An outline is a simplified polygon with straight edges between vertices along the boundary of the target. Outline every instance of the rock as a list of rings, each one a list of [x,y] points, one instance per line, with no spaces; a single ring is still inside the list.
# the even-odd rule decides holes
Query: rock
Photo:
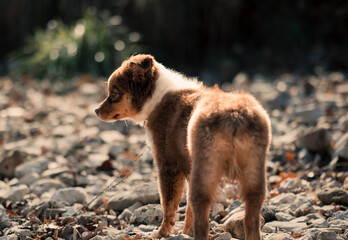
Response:
[[[320,117],[324,116],[324,112],[319,108],[313,105],[308,105],[310,106],[303,106],[299,107],[293,111],[293,113],[295,117],[295,119],[299,122],[307,124],[312,124],[317,122]]]
[[[238,212],[227,219],[222,226],[223,230],[230,233],[233,237],[235,237],[239,239],[244,239],[245,237],[244,230],[244,226],[243,222],[244,218],[244,212]]]
[[[276,220],[276,217],[275,216],[276,212],[274,208],[269,206],[264,206],[262,210],[261,215],[264,219],[265,223],[270,222]]]
[[[313,152],[322,153],[326,153],[330,150],[331,146],[331,137],[329,132],[327,129],[319,128],[309,128],[304,132],[299,135],[297,141],[297,145],[300,147],[305,148]]]
[[[193,240],[193,238],[185,234],[180,234],[176,236],[172,236],[168,238],[165,239],[167,240]]]
[[[338,236],[337,235],[337,234],[331,231],[322,231],[317,234],[317,238],[315,239],[320,240],[342,240],[344,239]]]
[[[29,216],[36,216],[42,220],[43,221],[45,217],[46,216],[50,215],[51,216],[51,213],[55,211],[57,208],[61,209],[65,206],[55,201],[49,201],[47,202],[41,202],[41,203],[30,206],[28,206],[22,210],[21,214],[24,216],[28,217]],[[59,211],[61,213],[67,210],[63,209],[65,210]],[[56,215],[52,216],[52,217],[56,217],[54,216]],[[47,210],[47,214],[46,212]]]
[[[279,221],[289,221],[295,218],[295,217],[287,213],[281,212],[277,212],[275,215],[276,219]]]
[[[348,226],[348,211],[342,212],[344,211],[338,211],[334,213],[333,213],[332,217],[328,218],[327,220],[329,224],[329,227],[332,228],[346,229]]]
[[[14,176],[15,168],[22,163],[26,156],[24,153],[17,150],[13,151],[8,151],[4,153],[3,158],[0,158],[0,176],[11,177],[13,177]]]
[[[286,192],[293,191],[297,192],[304,191],[310,189],[310,184],[305,180],[297,178],[288,178],[281,182],[281,183],[279,186],[279,191],[282,192]]]
[[[296,195],[293,193],[283,193],[269,200],[270,205],[274,205],[289,204],[293,203],[296,199]]]
[[[125,149],[126,149],[125,146],[121,145],[112,145],[109,150],[108,154],[111,158],[115,158],[120,154],[124,153]]]
[[[348,160],[348,132],[347,132],[340,138],[338,140],[335,145],[334,150],[334,157],[341,157],[347,160]]]
[[[13,234],[17,235],[20,239],[27,239],[29,237],[33,237],[34,235],[34,234],[31,230],[23,228],[22,226],[18,225],[19,226],[14,226],[5,230],[4,235],[8,235]]]
[[[14,186],[8,189],[2,190],[0,191],[0,195],[2,195],[0,198],[0,199],[3,198],[8,200],[12,202],[23,200],[25,195],[29,193],[30,191],[28,187],[25,185],[24,184],[20,185]]]
[[[71,187],[67,188],[63,188],[54,193],[52,197],[52,200],[60,202],[66,203],[69,205],[71,205],[75,203],[83,203],[85,202],[87,198],[87,194],[83,188],[77,187]]]
[[[328,227],[328,223],[325,219],[321,218],[317,219],[314,219],[309,221],[309,226],[315,228],[326,228]]]
[[[100,133],[99,137],[106,143],[125,143],[126,141],[126,137],[121,133],[117,131],[113,131],[111,130],[109,131],[104,131]]]
[[[221,235],[214,239],[217,240],[228,240],[233,239],[231,234],[228,232],[224,232],[226,233],[219,234]]]
[[[294,239],[288,234],[286,233],[272,233],[268,235],[263,239],[266,240],[290,240]]]
[[[39,180],[40,178],[39,174],[35,172],[30,172],[32,173],[27,174],[21,178],[19,179],[19,183],[22,184],[30,185]]]
[[[152,182],[148,183],[142,184],[134,188],[133,190],[124,192],[115,196],[108,201],[108,208],[113,210],[120,211],[130,206],[136,202],[140,202],[145,205],[151,203],[159,203],[160,199],[158,189],[157,182]]]
[[[70,124],[66,124],[64,125],[56,126],[53,130],[52,134],[54,135],[52,136],[58,137],[62,137],[66,136],[71,135],[75,132],[75,128]]]
[[[18,240],[18,236],[15,234],[11,234],[4,236],[0,237],[0,240]]]
[[[26,174],[33,173],[35,172],[39,174],[47,168],[49,161],[46,159],[40,159],[38,160],[32,160],[32,161],[21,164],[15,168],[15,176],[20,178],[26,175]]]
[[[305,229],[307,229],[308,228],[306,223],[302,222],[294,222],[272,221],[274,222],[269,222],[264,225],[262,229],[262,231],[270,233],[275,232],[280,230],[281,231],[291,232],[298,233],[303,233]]]
[[[66,187],[62,182],[57,179],[41,179],[31,185],[31,189],[35,194],[40,195],[45,192],[49,192],[50,189],[60,189]]]
[[[325,204],[329,204],[333,203],[348,206],[348,192],[342,189],[338,188],[334,188],[332,189],[325,189],[319,192],[317,195],[320,201],[321,201]]]
[[[147,205],[139,208],[135,210],[130,219],[130,222],[137,225],[142,224],[152,224],[158,226],[161,224],[163,216],[162,207],[161,205],[157,204],[149,204]]]
[[[126,210],[125,208],[121,214],[120,214],[118,218],[121,220],[126,220],[124,221],[129,222],[131,215],[132,217],[132,213],[127,207]]]
[[[43,177],[52,178],[56,177],[62,174],[67,172],[71,172],[71,171],[68,167],[64,166],[62,167],[57,167],[49,169],[46,170],[42,172],[41,176]]]
[[[11,227],[13,225],[10,222],[10,220],[3,206],[1,204],[0,206],[0,231],[3,231],[3,229]]]
[[[215,205],[214,203],[211,209],[211,214],[214,218],[215,217],[221,212],[224,211],[224,207],[223,204],[219,203],[215,203]]]

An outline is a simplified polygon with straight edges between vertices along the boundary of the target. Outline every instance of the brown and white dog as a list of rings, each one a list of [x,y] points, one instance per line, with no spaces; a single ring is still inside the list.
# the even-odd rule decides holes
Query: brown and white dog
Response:
[[[245,203],[245,209],[244,226],[246,239],[260,239],[260,214],[265,196],[265,158],[270,145],[271,134],[269,117],[257,100],[249,94],[236,92],[226,93],[216,88],[212,89],[202,86],[196,79],[189,79],[182,75],[166,68],[155,60],[151,55],[135,55],[126,60],[110,77],[108,81],[108,96],[95,111],[100,118],[106,121],[114,121],[122,119],[131,119],[137,123],[145,125],[152,139],[154,159],[159,171],[159,186],[164,217],[158,233],[159,237],[165,237],[169,236],[175,220],[175,215],[185,187],[185,181],[188,181],[188,198],[183,233],[193,235],[195,239],[208,239],[209,229],[209,217],[210,207],[214,200],[214,196],[220,181],[223,177],[240,181],[240,197]]]

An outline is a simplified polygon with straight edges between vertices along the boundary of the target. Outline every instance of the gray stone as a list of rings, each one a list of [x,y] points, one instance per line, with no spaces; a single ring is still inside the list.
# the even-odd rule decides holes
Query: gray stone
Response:
[[[20,178],[24,176],[29,173],[34,173],[34,172],[39,174],[47,168],[49,161],[46,159],[41,159],[37,160],[32,160],[32,161],[21,164],[15,168],[15,176]]]
[[[132,213],[127,207],[126,210],[125,208],[121,214],[120,214],[118,218],[121,220],[126,220],[124,221],[129,222],[130,218],[132,214]]]
[[[264,220],[266,223],[271,221],[276,220],[275,213],[276,215],[276,212],[274,208],[269,206],[264,206],[262,210],[261,215],[264,219]]]
[[[334,188],[332,189],[325,189],[319,192],[317,195],[320,201],[321,201],[325,204],[329,204],[333,203],[348,206],[348,192],[342,189],[338,188]]]
[[[52,200],[60,202],[66,203],[69,205],[71,205],[75,203],[83,203],[85,202],[87,198],[87,194],[83,188],[77,187],[71,187],[67,188],[63,188],[54,193],[52,197]]]
[[[24,239],[28,237],[33,237],[34,235],[34,233],[30,230],[26,229],[19,225],[18,226],[14,226],[4,231],[5,235],[15,234],[16,235],[21,239]]]
[[[0,237],[0,240],[18,240],[18,236],[15,234],[11,234],[9,235],[8,235]]]
[[[289,232],[301,233],[305,231],[304,230],[308,228],[307,224],[303,222],[290,222],[276,221],[272,221],[274,222],[269,222],[264,225],[262,229],[263,231],[271,233],[272,232],[276,232],[277,230]]]
[[[305,180],[297,178],[288,178],[281,182],[281,183],[279,186],[279,191],[282,192],[288,192],[296,190],[296,192],[303,191],[310,189],[310,183]]]
[[[331,137],[329,132],[327,129],[319,128],[310,128],[299,134],[296,144],[300,147],[305,148],[313,152],[324,153],[329,151],[331,147]]]
[[[232,235],[228,232],[226,232],[221,234],[220,233],[220,237],[219,235],[215,240],[228,240],[232,239]]]
[[[275,215],[276,219],[279,221],[289,221],[295,218],[295,217],[287,213],[281,212],[277,212]]]
[[[309,223],[310,227],[317,228],[327,228],[329,226],[327,221],[325,219],[321,218],[317,219],[314,219],[309,221]]]
[[[50,169],[48,169],[42,172],[41,176],[43,177],[52,178],[57,177],[57,176],[67,172],[71,172],[71,170],[67,167],[63,166],[63,167],[54,168]]]
[[[264,240],[291,240],[293,239],[289,234],[285,233],[272,233],[270,234],[265,237],[264,236]]]
[[[162,210],[162,206],[158,204],[149,204],[147,205],[139,208],[135,210],[130,219],[130,222],[137,225],[142,224],[150,224],[158,226],[161,224],[163,216]]]
[[[223,204],[219,203],[215,203],[215,205],[214,203],[211,209],[211,214],[214,218],[215,217],[221,212],[224,211],[224,207]]]
[[[66,187],[62,182],[57,179],[41,179],[31,185],[31,189],[35,194],[40,195],[45,192],[47,192],[51,189],[58,189]]]
[[[297,121],[309,124],[316,123],[320,117],[324,116],[324,112],[319,108],[313,105],[311,106],[302,106],[295,109],[293,113]]]
[[[120,154],[124,153],[125,149],[125,146],[119,144],[117,145],[112,145],[110,148],[108,153],[110,157],[115,158]]]
[[[113,210],[120,211],[132,205],[136,202],[140,202],[145,205],[145,204],[154,203],[159,203],[160,199],[158,189],[157,182],[152,182],[148,183],[142,184],[134,188],[133,190],[124,192],[115,196],[108,201],[108,208]]]
[[[16,185],[18,186],[14,186],[8,189],[5,189],[5,191],[0,191],[2,192],[2,196],[3,198],[13,202],[23,200],[25,195],[29,193],[30,192],[29,188],[25,185]]]
[[[99,137],[106,143],[120,143],[118,142],[125,143],[126,141],[126,137],[121,133],[117,131],[109,130],[111,131],[104,131],[100,133]]]
[[[321,231],[323,232],[319,232],[317,236],[317,240],[341,240],[342,238],[338,236],[337,235],[336,233],[329,231]]]
[[[168,238],[165,239],[167,240],[193,240],[193,238],[185,234],[180,234],[176,236],[172,236]]]
[[[12,225],[8,216],[7,215],[7,214],[3,206],[1,204],[0,207],[0,231],[4,230],[3,229],[11,227]]]
[[[348,160],[348,132],[347,132],[340,138],[338,140],[335,144],[334,151],[334,157],[338,156],[343,158],[347,160]]]
[[[39,180],[40,178],[39,174],[35,172],[30,172],[32,173],[27,174],[21,178],[19,179],[19,183],[22,184],[30,185]]]

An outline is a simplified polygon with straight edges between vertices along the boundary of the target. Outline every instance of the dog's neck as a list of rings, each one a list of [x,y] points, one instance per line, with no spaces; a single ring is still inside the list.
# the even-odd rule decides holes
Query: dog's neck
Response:
[[[196,89],[201,87],[202,83],[198,82],[195,78],[190,79],[179,73],[166,68],[162,65],[156,62],[159,73],[159,76],[156,82],[155,87],[153,94],[145,103],[140,112],[138,112],[132,120],[136,122],[137,124],[142,125],[146,127],[146,123],[148,118],[151,113],[155,108],[161,101],[165,94],[171,91],[175,91],[185,89]]]

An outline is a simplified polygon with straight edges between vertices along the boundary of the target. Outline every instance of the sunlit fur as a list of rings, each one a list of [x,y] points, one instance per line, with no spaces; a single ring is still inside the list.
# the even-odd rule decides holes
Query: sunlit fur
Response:
[[[175,215],[185,187],[185,182],[188,182],[186,215],[183,233],[193,235],[195,239],[209,239],[209,214],[210,206],[214,202],[216,190],[222,178],[226,178],[239,181],[240,185],[240,197],[245,203],[245,216],[244,220],[245,240],[260,240],[260,215],[266,191],[265,180],[265,161],[271,138],[270,121],[266,112],[254,97],[246,93],[231,92],[226,93],[217,88],[208,88],[203,86],[195,79],[189,79],[182,75],[166,68],[157,62],[149,55],[136,55],[124,62],[110,77],[108,83],[108,97],[96,110],[97,115],[104,120],[109,121],[124,119],[131,119],[146,127],[150,136],[155,163],[158,169],[159,187],[163,212],[163,221],[156,237],[169,237],[175,222]]]

